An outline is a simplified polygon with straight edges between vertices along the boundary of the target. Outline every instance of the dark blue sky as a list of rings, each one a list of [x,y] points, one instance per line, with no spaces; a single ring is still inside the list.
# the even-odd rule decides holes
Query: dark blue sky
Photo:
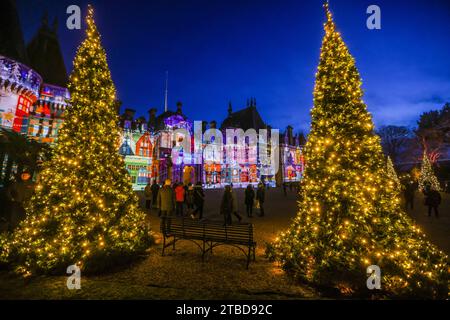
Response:
[[[68,71],[72,69],[72,60],[77,47],[84,37],[84,30],[68,30],[65,25],[67,5],[80,4],[84,15],[89,2],[96,9],[95,18],[100,31],[119,98],[125,107],[136,109],[139,115],[146,115],[149,107],[157,107],[160,113],[163,108],[165,71],[169,70],[169,108],[174,109],[178,100],[183,101],[183,111],[193,120],[222,120],[226,117],[228,101],[232,101],[234,110],[244,107],[248,97],[256,97],[259,110],[265,122],[281,129],[290,123],[297,130],[308,130],[315,72],[317,67],[323,31],[324,14],[321,1],[249,0],[181,0],[177,1],[99,0],[84,1],[70,0],[47,1],[43,0],[17,0],[23,29],[27,42],[38,29],[43,11],[49,11],[50,20],[57,16],[59,20],[59,36]],[[331,0],[330,5],[339,29],[355,59],[363,80],[365,99],[377,125],[390,124],[414,125],[421,112],[440,108],[450,97],[450,0],[397,1],[389,0]],[[382,30],[368,30],[366,26],[366,7],[375,3],[381,7]]]

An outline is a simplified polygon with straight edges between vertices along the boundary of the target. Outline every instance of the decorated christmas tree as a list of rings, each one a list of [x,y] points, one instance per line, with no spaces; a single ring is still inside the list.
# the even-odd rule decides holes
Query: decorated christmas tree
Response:
[[[439,182],[433,171],[432,165],[427,154],[425,150],[424,150],[421,168],[419,179],[419,190],[422,191],[424,190],[426,186],[430,186],[430,188],[439,191],[441,190]]]
[[[400,190],[402,186],[395,169],[391,159],[388,155],[387,160],[387,168],[386,166],[388,176],[392,185],[392,187],[399,191]]]
[[[267,249],[269,257],[279,262],[283,269],[296,279],[324,288],[335,288],[356,294],[372,294],[376,292],[367,289],[367,268],[373,264],[381,268],[381,292],[386,295],[405,296],[447,297],[448,287],[447,256],[425,239],[425,235],[412,222],[400,206],[398,192],[389,181],[379,136],[375,135],[373,121],[362,99],[361,79],[352,57],[336,28],[327,4],[325,4],[327,18],[314,91],[314,103],[311,128],[306,147],[306,166],[302,198],[299,204],[298,214],[289,229],[281,234]]]
[[[69,85],[71,96],[69,108],[56,145],[52,159],[44,164],[34,195],[26,207],[27,216],[13,235],[7,248],[8,258],[20,273],[64,273],[69,265],[76,264],[86,271],[97,271],[121,262],[126,261],[145,249],[148,243],[148,232],[144,213],[139,210],[136,196],[132,190],[130,180],[122,158],[118,153],[120,133],[115,105],[115,89],[108,66],[105,52],[100,41],[100,36],[93,18],[93,9],[89,7],[86,21],[87,25],[86,38],[77,51]]]

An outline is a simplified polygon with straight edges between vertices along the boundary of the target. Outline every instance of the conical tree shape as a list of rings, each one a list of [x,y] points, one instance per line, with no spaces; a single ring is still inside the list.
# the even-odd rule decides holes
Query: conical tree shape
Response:
[[[424,150],[421,168],[419,179],[419,190],[422,191],[424,190],[426,186],[430,186],[430,188],[435,190],[440,192],[441,188],[439,182],[436,176],[435,176],[433,168],[428,156],[425,150]]]
[[[401,188],[401,183],[395,170],[394,166],[390,157],[388,155],[387,159],[386,168],[387,170],[387,174],[390,180],[391,186],[393,188],[396,190],[400,190]]]
[[[394,190],[388,182],[386,165],[379,138],[374,132],[374,126],[371,117],[362,99],[361,80],[354,61],[336,28],[326,3],[326,22],[314,92],[314,106],[312,110],[312,124],[305,150],[306,166],[302,198],[297,216],[288,230],[282,233],[274,243],[268,246],[268,255],[280,262],[283,268],[297,279],[321,286],[350,288],[359,293],[369,292],[366,286],[368,266],[377,265],[381,268],[381,285],[383,292],[396,295],[421,294],[428,297],[448,296],[446,256],[434,246],[425,240],[424,235],[411,221],[399,206],[398,190]]]
[[[87,37],[78,49],[74,62],[74,67],[70,79],[69,89],[71,94],[70,107],[60,133],[52,160],[45,163],[34,195],[26,208],[27,216],[13,236],[9,253],[10,258],[17,267],[19,272],[36,273],[64,272],[69,265],[77,263],[84,270],[92,271],[111,266],[113,261],[126,259],[145,247],[148,233],[146,226],[144,213],[138,209],[136,196],[132,190],[130,180],[123,160],[118,152],[120,135],[117,114],[114,106],[115,98],[115,89],[108,66],[105,52],[100,43],[100,37],[93,19],[93,10],[90,6],[87,18]]]

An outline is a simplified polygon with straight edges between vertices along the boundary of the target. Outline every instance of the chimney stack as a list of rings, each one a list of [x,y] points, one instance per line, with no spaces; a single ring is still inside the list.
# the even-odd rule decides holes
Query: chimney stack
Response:
[[[176,106],[177,106],[177,110],[176,113],[178,114],[182,114],[182,103],[179,101]]]
[[[126,108],[124,114],[126,120],[130,120],[131,122],[134,118],[134,117],[136,110],[130,108]]]

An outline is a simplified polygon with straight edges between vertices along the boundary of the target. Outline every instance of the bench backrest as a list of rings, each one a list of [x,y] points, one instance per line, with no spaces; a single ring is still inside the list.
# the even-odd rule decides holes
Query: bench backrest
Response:
[[[161,232],[166,236],[170,236],[174,235],[180,237],[193,239],[232,242],[253,243],[253,224],[247,224],[223,225],[223,223],[211,221],[201,221],[183,218],[162,218],[161,223]]]

